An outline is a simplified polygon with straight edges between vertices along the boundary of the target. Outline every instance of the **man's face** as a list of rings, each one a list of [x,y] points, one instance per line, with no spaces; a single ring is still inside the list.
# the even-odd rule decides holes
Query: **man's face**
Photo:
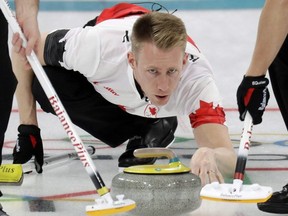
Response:
[[[128,54],[128,60],[133,70],[134,76],[136,80],[139,84],[144,92],[145,96],[149,99],[151,103],[157,106],[162,106],[168,103],[170,97],[173,92],[176,88],[179,82],[184,65],[186,64],[188,55],[184,53],[182,47],[177,47],[167,50],[161,50],[151,43],[143,43],[141,48],[137,54],[130,52]]]

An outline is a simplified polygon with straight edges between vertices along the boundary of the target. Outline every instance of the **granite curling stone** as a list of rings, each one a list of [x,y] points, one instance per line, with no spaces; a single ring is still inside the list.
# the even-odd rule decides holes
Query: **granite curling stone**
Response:
[[[136,202],[136,208],[129,212],[126,212],[125,215],[142,216],[175,216],[175,215],[179,216],[196,210],[201,204],[200,192],[201,188],[201,181],[199,177],[191,173],[190,174],[190,169],[183,165],[175,154],[169,149],[153,148],[149,149],[139,149],[135,150],[134,155],[138,157],[169,157],[169,165],[159,165],[161,164],[150,165],[134,166],[124,169],[124,172],[118,174],[112,179],[111,192],[112,198],[119,194],[124,194],[126,199],[131,199]]]

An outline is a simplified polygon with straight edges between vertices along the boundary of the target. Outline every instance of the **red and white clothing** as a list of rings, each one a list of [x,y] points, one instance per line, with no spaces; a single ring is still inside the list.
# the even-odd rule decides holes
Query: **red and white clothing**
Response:
[[[69,70],[79,71],[82,74],[92,83],[96,91],[102,95],[106,100],[118,106],[129,114],[152,118],[158,118],[182,115],[186,115],[190,117],[192,128],[196,127],[204,123],[217,123],[224,124],[225,120],[225,115],[221,103],[221,98],[213,77],[213,73],[209,63],[203,55],[194,44],[188,41],[186,51],[189,55],[189,60],[185,67],[180,81],[175,91],[166,105],[159,107],[152,104],[140,95],[135,83],[132,68],[128,65],[127,54],[131,49],[131,43],[130,39],[132,27],[139,14],[127,17],[115,19],[109,19],[101,22],[93,27],[77,28],[69,30],[65,36],[58,41],[65,44],[64,50],[60,65]]]

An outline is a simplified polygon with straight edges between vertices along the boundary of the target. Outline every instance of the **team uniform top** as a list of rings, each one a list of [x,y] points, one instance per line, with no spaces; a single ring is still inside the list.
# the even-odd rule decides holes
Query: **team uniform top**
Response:
[[[224,124],[225,120],[225,116],[221,104],[221,98],[218,90],[215,84],[211,67],[206,59],[199,51],[195,45],[188,41],[186,51],[189,55],[189,59],[184,68],[181,79],[175,91],[171,96],[167,104],[160,107],[154,105],[138,91],[133,75],[133,71],[128,63],[127,54],[131,49],[131,43],[130,38],[133,25],[139,15],[135,15],[117,19],[110,19],[102,22],[92,27],[78,28],[71,29],[60,42],[65,41],[65,50],[63,53],[63,61],[59,62],[61,66],[67,69],[78,71],[85,76],[93,85],[96,91],[100,93],[107,101],[117,105],[130,114],[152,118],[157,118],[181,115],[189,116],[193,128],[205,123],[217,123]]]

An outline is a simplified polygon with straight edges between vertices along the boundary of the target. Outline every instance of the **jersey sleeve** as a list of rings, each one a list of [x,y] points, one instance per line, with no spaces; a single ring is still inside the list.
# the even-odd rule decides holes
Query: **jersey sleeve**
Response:
[[[203,124],[210,123],[224,124],[225,122],[225,114],[223,109],[224,108],[219,105],[218,105],[215,107],[214,107],[212,102],[210,103],[208,103],[204,101],[200,101],[200,107],[195,112],[190,114],[189,117],[192,128],[195,128]]]
[[[94,72],[96,71],[100,61],[101,51],[100,40],[100,36],[97,28],[89,27],[84,28],[80,28],[72,29],[66,34],[65,39],[66,41],[65,46],[65,50],[63,54],[63,61],[62,66],[67,69],[70,70],[78,71],[84,75],[84,76],[89,77],[93,76]]]
[[[190,47],[190,53],[189,61],[181,79],[177,94],[177,100],[176,102],[181,112],[182,115],[188,115],[189,117],[192,128],[195,128],[203,124],[212,123],[225,124],[225,113],[222,104],[222,98],[219,91],[218,87],[216,85],[212,68],[207,60],[204,55],[199,52],[195,49],[193,51]]]
[[[125,18],[113,19],[104,21],[92,27],[86,26],[85,29],[69,31],[67,35],[67,39],[63,58],[65,66],[64,67],[68,69],[72,69],[78,71],[88,78],[91,78],[99,80],[107,79],[108,76],[109,80],[113,74],[122,67],[127,67],[127,54],[131,47],[130,38],[130,33],[134,22],[140,16],[133,16]]]

